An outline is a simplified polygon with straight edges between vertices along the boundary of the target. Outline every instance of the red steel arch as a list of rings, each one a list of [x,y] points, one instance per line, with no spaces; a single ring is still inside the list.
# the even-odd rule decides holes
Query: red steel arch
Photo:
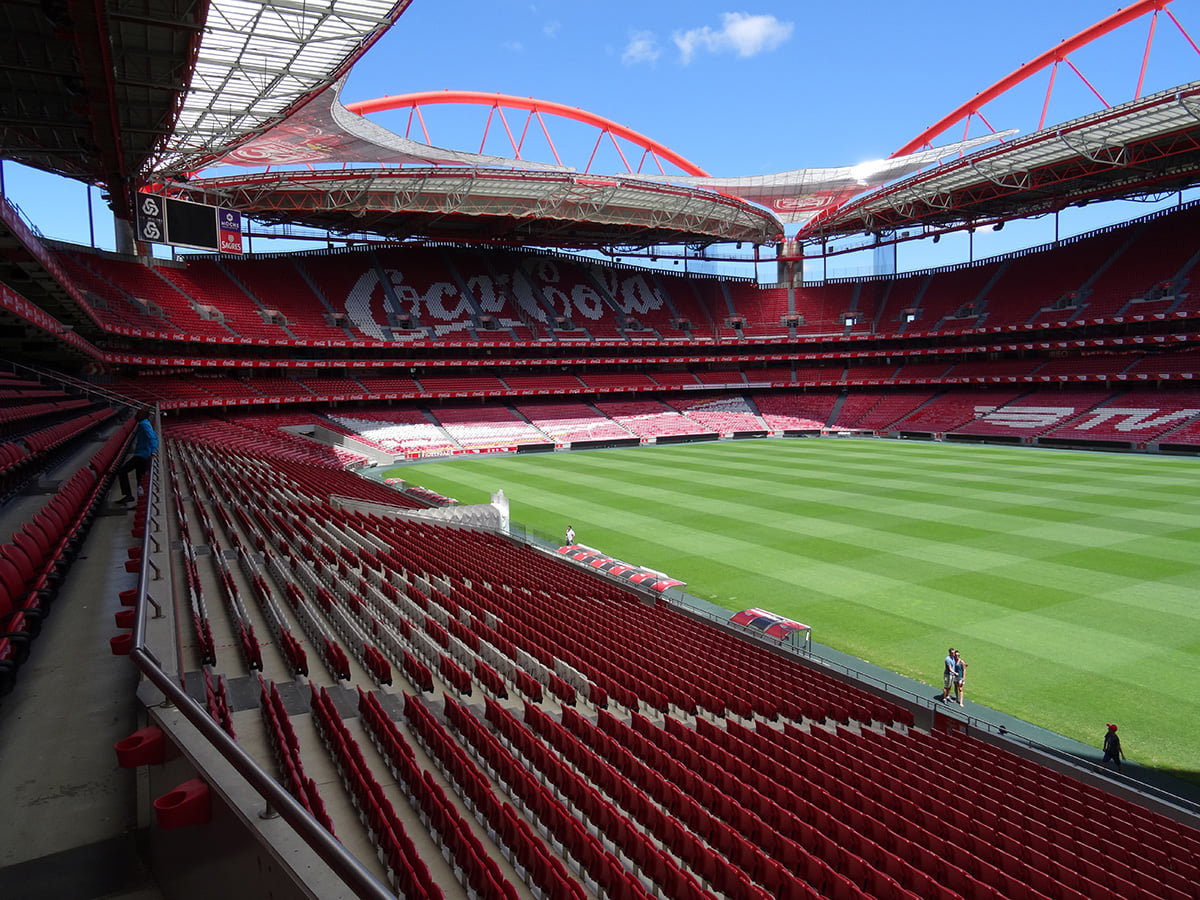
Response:
[[[556,102],[476,91],[444,90],[388,96],[346,104],[347,109],[360,115],[409,108],[415,114],[424,132],[424,122],[420,115],[421,106],[440,104],[464,104],[491,108],[481,145],[485,144],[493,115],[498,114],[516,156],[520,159],[520,150],[531,123],[535,119],[549,144],[557,163],[562,164],[541,114],[548,114],[598,128],[601,132],[592,153],[592,160],[604,137],[608,137],[631,173],[635,171],[616,142],[617,137],[639,147],[656,162],[661,173],[661,161],[667,161],[688,175],[704,177],[709,173],[664,145],[634,130],[601,116]],[[515,139],[503,109],[523,110],[528,113],[520,140]],[[583,172],[590,171],[590,159]]]
[[[1018,68],[948,114],[897,150],[892,156],[902,156],[933,144],[934,139],[956,124],[977,114],[990,127],[980,110],[989,102],[1049,66],[1053,67],[1037,130],[1043,127],[1058,65],[1064,62],[1079,76],[1105,107],[1111,106],[1067,58],[1071,53],[1145,15],[1153,16],[1139,73],[1134,99],[1140,96],[1151,47],[1154,37],[1159,11],[1164,12],[1180,31],[1189,45],[1200,55],[1200,49],[1175,16],[1166,7],[1174,0],[1136,0],[1133,3],[1060,43]]]

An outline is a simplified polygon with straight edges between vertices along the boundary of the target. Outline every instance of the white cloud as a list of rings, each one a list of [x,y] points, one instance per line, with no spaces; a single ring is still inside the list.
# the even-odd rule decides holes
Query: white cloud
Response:
[[[548,22],[543,26],[542,30],[545,36],[549,38],[555,38],[561,29],[562,23],[556,19]]]
[[[712,53],[735,52],[741,57],[748,57],[774,49],[791,37],[795,25],[790,22],[782,22],[771,15],[752,15],[744,13],[723,13],[720,31],[707,26],[674,33],[673,40],[680,51],[683,64],[690,63],[696,53],[704,51]]]
[[[623,64],[630,65],[641,63],[654,63],[661,54],[655,35],[649,31],[635,31],[630,35],[630,40],[622,54],[621,59]]]

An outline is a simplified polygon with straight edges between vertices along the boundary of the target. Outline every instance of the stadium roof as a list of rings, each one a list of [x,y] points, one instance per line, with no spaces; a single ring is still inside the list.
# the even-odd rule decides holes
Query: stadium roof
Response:
[[[192,78],[163,158],[152,168],[157,175],[185,174],[207,165],[233,147],[287,119],[343,74],[395,21],[412,0],[340,0],[318,4],[294,0],[211,0],[205,27],[205,35],[195,60]]]
[[[231,207],[262,221],[303,224],[343,234],[369,233],[399,239],[411,237],[572,247],[602,247],[618,242],[629,246],[724,241],[770,242],[782,233],[778,220],[768,211],[714,191],[693,187],[655,184],[628,177],[587,175],[576,173],[457,167],[453,168],[384,168],[273,172],[205,179],[177,187],[172,193],[181,198]]]
[[[131,193],[152,175],[188,172],[233,144],[283,118],[337,78],[393,23],[411,0],[350,0],[313,4],[292,0],[7,0],[0,9],[0,157],[109,188],[115,214],[128,219]]]
[[[1123,104],[956,160],[889,185],[902,169],[848,169],[846,184],[829,189],[771,179],[689,179],[686,174],[654,187],[627,175],[574,175],[562,167],[437,148],[409,141],[345,110],[332,86],[408,6],[410,0],[343,0],[313,4],[299,0],[14,0],[0,5],[0,156],[107,187],[115,214],[129,219],[132,192],[156,182],[185,195],[210,194],[267,221],[315,225],[336,232],[588,245],[772,240],[780,236],[778,223],[819,213],[801,227],[806,238],[903,227],[955,228],[1050,211],[1090,200],[1170,191],[1200,183],[1200,110],[1195,83]],[[361,148],[384,147],[422,169],[271,173],[270,177],[230,176],[195,186],[185,183],[199,169],[278,145],[281,135],[311,126],[313,118],[328,118],[357,142],[356,158],[331,152],[329,163],[384,163]],[[1140,0],[1067,42],[1073,47],[1169,1]],[[1067,52],[1062,46],[1039,57],[1038,66]],[[558,170],[556,175],[516,173],[519,168]],[[1016,73],[990,89],[997,92],[1012,83]],[[323,187],[331,193],[322,203],[312,196]],[[308,152],[319,142],[291,141]],[[432,171],[430,166],[453,165],[458,171]]]
[[[189,79],[188,62],[200,40],[208,4],[202,0],[174,0],[94,3],[81,0],[13,0],[0,6],[0,157],[110,188],[116,212],[128,216],[127,198],[138,177],[172,132],[176,107]]]
[[[978,152],[928,172],[916,174],[852,201],[824,219],[815,220],[802,231],[805,237],[888,230],[922,224],[933,228],[968,227],[1049,212],[1094,200],[1174,191],[1200,184],[1200,82],[1192,82],[1055,126]]]

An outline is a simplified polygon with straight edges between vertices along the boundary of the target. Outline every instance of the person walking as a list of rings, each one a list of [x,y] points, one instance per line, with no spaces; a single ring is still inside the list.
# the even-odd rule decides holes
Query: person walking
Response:
[[[565,535],[565,542],[568,546],[575,543],[575,532],[572,526],[568,525]]]
[[[954,689],[955,699],[960,706],[964,705],[965,685],[965,670],[968,664],[962,659],[960,651],[955,650],[953,654],[955,662],[954,671]]]
[[[118,468],[117,473],[122,493],[116,502],[123,503],[133,502],[137,486],[149,468],[151,458],[156,451],[158,444],[158,437],[150,421],[150,414],[148,410],[143,410],[138,413],[134,430],[133,445],[130,457]],[[128,474],[132,471],[136,472],[137,480],[131,490]]]
[[[951,647],[948,650],[947,655],[944,660],[944,682],[943,693],[941,699],[942,702],[949,702],[949,697],[954,685],[955,665],[955,649]]]
[[[1120,739],[1117,733],[1118,725],[1109,723],[1103,741],[1103,751],[1102,766],[1111,760],[1119,774],[1122,770],[1121,760],[1125,758],[1122,748]]]

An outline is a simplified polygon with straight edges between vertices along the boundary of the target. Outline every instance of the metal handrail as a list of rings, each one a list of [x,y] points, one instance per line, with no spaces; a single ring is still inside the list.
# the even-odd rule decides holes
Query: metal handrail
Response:
[[[143,538],[139,583],[130,656],[139,670],[233,768],[296,833],[342,880],[355,897],[365,900],[395,900],[395,893],[380,881],[347,849],[310,815],[308,811],[219,726],[200,705],[169,676],[145,643],[148,597],[151,528],[148,519]],[[145,501],[149,510],[156,501],[156,484],[159,473],[159,454],[152,457]],[[161,422],[157,409],[155,415],[156,431]]]

